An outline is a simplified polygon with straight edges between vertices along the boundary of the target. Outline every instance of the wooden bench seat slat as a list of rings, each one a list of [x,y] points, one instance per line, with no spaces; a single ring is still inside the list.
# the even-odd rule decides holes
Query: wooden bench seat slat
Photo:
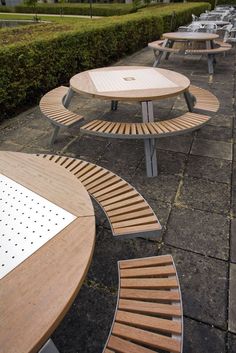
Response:
[[[86,177],[83,181],[84,186],[86,186],[86,188],[87,188],[91,187],[89,186],[97,182],[99,179],[107,176],[107,171],[103,169],[99,170],[101,171],[96,170],[94,174],[93,174],[89,177],[87,174]]]
[[[89,185],[88,188],[89,192],[94,195],[97,192],[101,191],[105,191],[107,187],[110,187],[117,184],[121,180],[118,176],[117,178],[113,173],[108,173],[101,177]]]
[[[73,158],[67,157],[48,155],[39,155],[37,156],[48,160],[52,163],[58,164],[59,166],[68,170],[74,177],[78,178],[87,190],[90,195],[98,202],[105,212],[109,221],[113,235],[118,237],[143,235],[141,236],[156,235],[160,232],[161,228],[160,224],[153,211],[148,204],[138,192],[129,184],[115,174],[101,167],[83,160],[78,160]],[[145,209],[145,213],[139,213],[135,214],[136,211],[141,211]],[[118,216],[120,218],[112,220],[112,216]],[[130,213],[130,217],[127,215]]]
[[[96,198],[101,197],[101,198],[104,197],[104,200],[108,197],[110,196],[107,196],[117,190],[119,192],[120,189],[124,188],[124,190],[126,190],[133,187],[129,186],[127,186],[127,183],[122,180],[118,181],[117,182],[102,189],[93,193]]]
[[[127,200],[118,202],[105,206],[103,206],[106,211],[109,211],[124,207],[127,205],[127,201],[125,201]],[[142,202],[142,197],[139,195],[136,196],[129,199],[129,203],[130,205],[140,203],[138,202]]]
[[[122,288],[124,289],[120,289],[120,298],[127,299],[145,300],[156,301],[164,302],[177,301],[181,298],[178,291],[166,290],[156,290],[130,289]]]
[[[150,331],[143,330],[127,325],[116,323],[115,323],[113,327],[113,334],[121,337],[131,339],[132,341],[140,343],[149,345],[154,348],[164,349],[174,353],[180,353],[181,351],[181,346],[180,341],[176,339],[170,338],[166,336],[150,332]]]
[[[101,127],[98,131],[100,132],[104,132],[105,130],[105,133],[110,126],[111,124],[111,122],[109,121]]]
[[[116,352],[109,350],[111,349],[107,349],[103,352],[106,353],[114,353]]]
[[[108,206],[114,204],[123,200],[130,199],[134,197],[136,197],[137,193],[136,194],[136,190],[129,190],[129,191],[115,197],[110,198],[106,200],[102,201],[103,206]]]
[[[148,216],[150,215],[150,210],[148,209],[144,209],[146,210],[136,211],[131,213],[115,216],[110,216],[111,221],[115,223],[121,221],[127,220],[134,219],[141,217]]]
[[[134,300],[120,299],[119,304],[119,309],[121,310],[125,310],[140,313],[146,313],[167,316],[172,316],[177,317],[181,316],[181,309],[180,305],[162,304],[164,303],[149,302]]]
[[[98,198],[99,202],[103,202],[102,201],[104,202],[108,200],[117,196],[120,196],[127,192],[132,190],[132,188],[130,186],[126,185],[122,187],[117,188],[116,185],[113,185],[113,187],[116,187],[114,191],[111,191],[107,193],[104,195],[104,194],[101,196],[97,196],[97,200]]]
[[[178,353],[182,353],[183,339],[183,318],[181,296],[177,273],[174,264],[173,259],[171,255],[164,255],[159,257],[119,261],[118,265],[119,271],[119,286],[117,302],[117,307],[110,333],[105,347],[103,353],[105,353],[107,348],[112,350],[116,353],[152,353],[161,351]],[[172,269],[169,273],[171,278],[176,280],[177,285],[176,289],[170,290],[138,289],[141,280],[145,282],[146,277],[142,278],[132,278],[138,283],[135,288],[125,290],[122,286],[124,274],[137,276],[139,270],[152,279],[153,273],[153,269],[158,269],[158,275],[162,272],[164,276],[169,276],[166,272],[167,267]],[[121,269],[129,263],[135,267],[130,269]],[[143,267],[147,262],[150,267]]]
[[[115,352],[120,353],[156,353],[156,349],[154,352],[153,350],[142,346],[130,341],[124,339],[113,335],[111,335],[108,341],[107,346],[112,349],[114,349]],[[106,353],[106,349],[105,351],[102,353]]]
[[[149,329],[166,332],[172,334],[181,334],[181,322],[150,316],[145,315],[141,314],[124,311],[118,310],[116,316],[116,321],[120,323],[129,324],[132,326],[134,326],[145,329]]]
[[[148,208],[147,205],[144,204],[139,202],[139,203],[127,206],[121,207],[120,209],[112,210],[107,210],[107,215],[108,213],[109,217],[125,215],[138,211],[145,210]]]
[[[145,234],[145,232],[152,231],[158,231],[160,228],[158,224],[154,223],[150,224],[149,223],[145,223],[140,225],[137,224],[133,226],[126,227],[120,228],[113,228],[115,231],[116,235],[121,235],[129,233],[130,234],[135,234],[138,232]]]
[[[126,220],[118,222],[113,222],[113,228],[115,229],[127,227],[131,227],[137,225],[146,225],[150,223],[152,223],[151,224],[155,222],[155,216],[151,215],[152,216],[141,217],[138,219],[134,219]]]
[[[168,135],[182,134],[187,132],[190,130],[194,130],[199,128],[210,120],[210,117],[205,115],[201,115],[194,113],[186,113],[182,116],[167,120],[148,123],[113,123],[118,125],[113,127],[113,129],[108,131],[107,130],[101,131],[96,126],[93,130],[89,128],[87,131],[87,126],[85,125],[81,128],[81,132],[82,131],[98,135],[100,134],[103,136],[111,137],[134,138],[148,138],[152,137],[156,138],[161,137]],[[203,107],[203,103],[196,103],[196,107],[202,109]],[[209,110],[213,110],[212,109],[209,105]],[[205,103],[205,110],[207,107]]]
[[[132,269],[121,269],[120,273],[120,277],[123,278],[143,277],[158,276],[167,276],[174,275],[175,273],[175,269],[172,264],[167,266],[160,266],[144,267]]]
[[[122,279],[121,277],[121,288],[141,288],[145,289],[146,288],[154,289],[163,288],[177,288],[178,284],[175,278],[148,278],[138,279],[140,278],[134,279]]]
[[[123,269],[134,268],[149,267],[147,266],[153,267],[167,265],[171,265],[173,261],[171,256],[169,255],[161,255],[163,256],[159,256],[141,259],[129,260],[123,260],[120,264],[120,268]]]

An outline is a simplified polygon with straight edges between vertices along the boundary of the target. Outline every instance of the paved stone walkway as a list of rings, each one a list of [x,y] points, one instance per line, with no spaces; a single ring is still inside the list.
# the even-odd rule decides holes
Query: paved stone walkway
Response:
[[[50,125],[41,115],[37,106],[0,125],[0,143],[1,149],[34,153],[53,152],[83,158],[112,170],[133,184],[151,204],[163,226],[162,238],[158,241],[139,239],[122,241],[113,239],[104,214],[97,207],[97,239],[94,257],[85,283],[70,310],[53,335],[54,342],[62,353],[88,352],[93,353],[101,352],[110,328],[116,303],[117,277],[117,260],[145,256],[169,253],[173,254],[180,280],[182,290],[184,313],[184,353],[236,353],[236,158],[236,136],[234,128],[236,122],[234,110],[235,90],[235,54],[231,53],[225,57],[219,57],[213,83],[208,85],[207,64],[205,60],[194,57],[179,58],[173,57],[167,62],[162,63],[161,67],[173,69],[187,75],[193,84],[210,90],[215,93],[220,100],[221,106],[218,114],[214,114],[209,124],[197,132],[178,137],[164,138],[157,141],[157,148],[160,176],[148,180],[145,175],[144,153],[142,141],[109,140],[80,135],[77,127],[61,134],[53,150],[48,147],[48,142],[51,131]],[[72,108],[79,111],[90,119],[105,116],[123,117],[125,121],[135,119],[140,120],[140,106],[136,104],[120,104],[118,112],[109,112],[110,103],[75,97],[72,102]],[[170,99],[155,104],[156,117],[161,119],[176,115],[186,108],[183,99]],[[145,49],[117,64],[140,65],[152,66],[153,58],[151,50]]]

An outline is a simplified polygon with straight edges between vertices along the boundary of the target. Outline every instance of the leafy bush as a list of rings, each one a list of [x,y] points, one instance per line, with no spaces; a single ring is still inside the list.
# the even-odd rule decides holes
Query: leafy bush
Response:
[[[88,22],[79,26],[66,24],[68,30],[63,30],[59,24],[27,26],[27,29],[19,28],[4,30],[4,34],[0,38],[0,110],[2,114],[1,118],[14,114],[26,104],[34,104],[42,94],[59,85],[68,83],[69,78],[80,71],[108,65],[125,55],[130,54],[146,46],[148,42],[158,39],[164,31],[174,30],[177,26],[184,24],[190,20],[192,12],[198,15],[209,7],[205,4],[190,4],[184,3],[156,9],[153,7],[147,10],[143,9],[136,13],[123,16],[97,20]],[[5,42],[7,35],[12,38],[10,42]],[[175,14],[173,23],[173,10]],[[15,44],[13,39],[15,36]]]
[[[0,4],[0,12],[9,13],[14,12],[14,7],[6,6],[1,6]]]
[[[68,3],[59,3],[57,4],[37,4],[37,12],[43,14],[61,14],[61,10],[64,15],[90,15],[90,3],[78,3],[74,4]],[[131,4],[96,4],[92,3],[92,11],[94,16],[115,16],[127,14],[137,11]],[[16,5],[14,11],[20,13],[32,13],[33,11],[32,7],[25,5]]]

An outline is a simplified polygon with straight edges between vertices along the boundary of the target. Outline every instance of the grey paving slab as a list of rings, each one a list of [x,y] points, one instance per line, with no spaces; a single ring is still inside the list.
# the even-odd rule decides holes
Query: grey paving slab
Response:
[[[126,178],[130,178],[135,172],[138,166],[141,162],[144,157],[144,146],[143,141],[129,140],[131,141],[124,140],[120,140],[112,139],[108,147],[105,151],[101,158],[99,159],[98,164],[118,174],[122,174]]]
[[[164,174],[181,175],[183,172],[185,165],[186,156],[184,154],[178,153],[174,153],[170,151],[161,150],[157,150],[157,155],[158,171],[159,175]],[[145,176],[146,174],[146,168],[145,161],[144,158],[136,171],[136,175]]]
[[[230,142],[216,141],[199,138],[196,138],[193,143],[191,150],[191,154],[196,155],[205,156],[214,158],[218,158],[228,160],[232,160],[232,145]]]
[[[211,120],[209,121],[209,125],[225,127],[231,128],[232,127],[233,115],[232,115],[225,113],[227,114],[219,114],[212,116]]]
[[[164,242],[173,246],[187,250],[203,254],[203,255],[218,258],[224,260],[228,260],[229,256],[229,231],[230,223],[227,217],[222,215],[196,210],[181,208],[174,208],[171,212],[166,233],[165,232]]]
[[[159,252],[165,254],[172,254],[175,262],[180,282],[182,294],[184,315],[189,317],[221,328],[226,330],[227,324],[227,281],[228,265],[226,262],[179,249],[178,249],[164,245]]]
[[[169,203],[173,202],[179,185],[180,179],[178,176],[161,174],[158,177],[152,178],[151,183],[146,176],[140,176],[136,170],[135,176],[132,181],[133,186],[136,187],[139,192],[148,200],[155,200]]]
[[[213,139],[219,141],[231,142],[232,136],[232,129],[230,128],[218,126],[206,125],[197,131],[197,137],[199,138],[211,140]]]
[[[14,143],[10,141],[5,141],[1,143],[1,150],[6,151],[20,152],[23,148],[24,147],[20,144]]]
[[[178,197],[177,202],[188,207],[202,210],[210,212],[213,212],[225,214],[229,214],[230,208],[230,186],[226,184],[213,182],[208,180],[186,177],[184,180],[183,185]]]
[[[235,353],[236,351],[236,335],[229,333],[228,338],[229,353]]]
[[[231,161],[221,159],[205,157],[200,156],[191,155],[188,159],[186,170],[186,174],[190,176],[200,178],[207,179],[213,181],[225,183],[230,184],[232,175],[231,168],[232,164]]]
[[[183,353],[226,353],[225,340],[225,336],[226,336],[225,332],[214,327],[210,327],[202,323],[186,318],[184,320],[184,346]]]
[[[180,136],[176,136],[161,138],[157,139],[156,144],[157,149],[164,150],[172,151],[174,152],[189,153],[191,146],[193,138],[193,133],[189,133],[191,134],[188,134]]]
[[[71,308],[52,336],[52,338],[60,353],[89,353],[102,352],[107,339],[114,315],[116,303],[116,293],[115,289],[112,293],[107,289],[98,287],[93,283],[88,283],[83,286]]]
[[[93,162],[97,162],[98,159],[104,154],[106,149],[109,145],[109,141],[106,139],[102,138],[98,138],[94,139],[93,136],[84,135],[78,139],[71,143],[66,150],[66,153],[68,153],[77,157],[78,158],[84,159]]]
[[[132,239],[115,239],[112,235],[111,231],[106,229],[101,228],[98,233],[96,237],[96,245],[92,263],[88,275],[88,280],[99,283],[106,287],[115,288],[117,287],[118,280],[117,265],[117,261],[125,259],[133,258],[137,258],[157,255],[158,248],[158,244],[156,242],[138,238]]]
[[[230,265],[229,290],[229,321],[228,326],[230,332],[236,333],[236,265],[235,263],[231,263]]]
[[[231,262],[236,263],[236,220],[235,218],[231,220],[231,230],[230,243],[231,241],[230,258]]]

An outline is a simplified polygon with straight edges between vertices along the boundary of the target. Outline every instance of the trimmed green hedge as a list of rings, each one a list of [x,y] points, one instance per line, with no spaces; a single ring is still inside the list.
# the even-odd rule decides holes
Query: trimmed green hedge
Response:
[[[217,5],[224,5],[222,4],[230,5],[228,4],[236,5],[236,0],[216,0],[218,1],[212,0],[207,0],[207,2],[211,4],[211,6],[212,10],[215,6],[216,1],[217,3]],[[195,2],[200,2],[203,0],[188,0],[186,1]]]
[[[0,12],[9,13],[14,12],[14,7],[6,6],[1,6],[0,4]]]
[[[0,104],[1,118],[15,114],[25,105],[32,105],[47,91],[61,84],[67,84],[71,76],[81,71],[89,69],[108,65],[125,55],[130,54],[146,46],[148,42],[159,38],[163,32],[173,30],[178,26],[191,20],[191,13],[199,14],[209,7],[205,4],[189,4],[185,3],[157,9],[143,10],[137,13],[124,16],[91,21],[89,25],[76,28],[72,26],[70,31],[55,32],[57,24],[52,25],[54,30],[50,34],[50,24],[46,28],[47,37],[40,37],[39,24],[35,30],[32,26],[27,26],[26,32],[30,27],[39,34],[30,37],[25,41],[14,44],[0,46]],[[4,37],[14,31],[9,29],[4,31]],[[172,15],[173,10],[176,14],[174,23]],[[22,27],[19,31],[23,31]]]
[[[56,4],[37,4],[36,11],[40,14],[61,14],[61,11],[65,15],[90,15],[90,3],[78,3],[74,4],[68,3]],[[94,16],[117,16],[132,13],[137,11],[132,4],[117,4],[119,3],[111,4],[102,4],[92,3],[92,12]],[[33,7],[21,4],[23,5],[17,5],[13,8],[11,12],[21,13],[34,13],[35,9]],[[2,8],[6,7],[1,5],[0,10],[1,13]],[[4,12],[10,12],[5,10]]]

